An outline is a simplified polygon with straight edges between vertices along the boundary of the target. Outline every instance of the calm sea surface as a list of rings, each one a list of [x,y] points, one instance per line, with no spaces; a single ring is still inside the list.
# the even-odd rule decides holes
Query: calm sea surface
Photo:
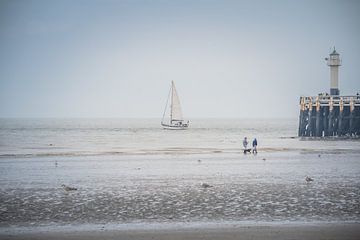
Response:
[[[297,134],[297,119],[250,119],[246,120],[240,119],[196,119],[191,122],[191,127],[185,131],[171,131],[160,128],[160,119],[0,119],[0,157],[43,156],[68,156],[101,155],[138,154],[187,153],[203,153],[240,152],[242,145],[242,140],[246,135],[250,142],[256,137],[259,145],[264,151],[300,149],[306,150],[315,149],[339,150],[344,149],[360,149],[360,141],[300,141],[296,138]]]

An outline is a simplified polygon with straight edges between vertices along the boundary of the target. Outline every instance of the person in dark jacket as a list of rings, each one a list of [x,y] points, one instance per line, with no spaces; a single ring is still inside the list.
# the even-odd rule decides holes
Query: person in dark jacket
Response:
[[[254,155],[256,153],[257,155],[257,139],[255,138],[252,143],[253,149],[252,153],[253,152]]]

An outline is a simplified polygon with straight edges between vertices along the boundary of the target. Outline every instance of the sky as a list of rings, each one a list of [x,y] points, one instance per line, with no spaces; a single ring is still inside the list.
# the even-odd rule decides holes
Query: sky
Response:
[[[116,1],[68,0],[0,0],[0,117],[27,117],[85,118],[89,117],[144,118],[161,118],[172,79],[176,85],[185,118],[273,118],[280,117],[297,118],[299,111],[299,96],[304,95],[315,95],[321,92],[329,92],[330,82],[330,71],[324,59],[335,45],[342,59],[339,76],[339,86],[341,94],[356,94],[360,89],[360,1],[339,0],[299,1],[292,0],[282,1],[172,0],[120,0]]]

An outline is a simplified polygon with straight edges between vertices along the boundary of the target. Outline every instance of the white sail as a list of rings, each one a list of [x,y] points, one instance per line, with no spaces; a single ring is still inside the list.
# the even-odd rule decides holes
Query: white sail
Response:
[[[165,108],[161,124],[165,129],[170,129],[175,130],[184,129],[188,128],[189,124],[189,122],[185,123],[183,119],[180,102],[175,86],[174,82],[172,81],[171,87],[169,93],[165,107]]]
[[[173,82],[172,83],[172,88],[171,105],[171,117],[170,115],[171,122],[174,121],[181,121],[183,120],[181,108],[180,102],[175,86]]]

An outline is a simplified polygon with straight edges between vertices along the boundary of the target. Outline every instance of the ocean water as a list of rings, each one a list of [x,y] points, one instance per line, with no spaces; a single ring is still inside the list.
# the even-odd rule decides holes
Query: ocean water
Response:
[[[297,119],[196,119],[191,122],[191,127],[184,131],[171,131],[160,128],[160,119],[0,119],[0,157],[5,158],[13,157],[58,156],[70,156],[140,154],[159,154],[230,153],[236,153],[241,151],[243,138],[247,136],[250,143],[256,137],[260,148],[264,151],[295,150],[333,150],[338,151],[360,149],[360,141],[300,141],[296,138],[297,134]]]
[[[323,140],[297,138],[297,119],[193,119],[189,130],[175,131],[160,129],[159,119],[0,119],[0,231],[19,226],[46,226],[99,224],[172,223],[264,221],[268,222],[301,221],[360,221],[360,140],[331,139]],[[242,153],[242,140],[246,135],[250,141],[255,137],[259,140],[258,155]],[[61,184],[77,187],[76,191],[65,192]],[[310,176],[315,180],[309,183],[305,181],[305,176]],[[204,188],[202,183],[208,183],[210,187]]]

